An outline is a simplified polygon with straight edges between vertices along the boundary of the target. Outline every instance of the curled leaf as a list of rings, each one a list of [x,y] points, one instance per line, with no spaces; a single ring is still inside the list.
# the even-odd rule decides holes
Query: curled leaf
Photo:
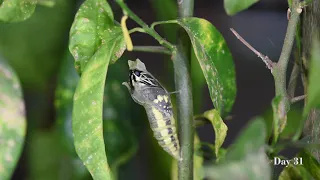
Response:
[[[213,109],[213,110],[206,111],[203,115],[204,117],[210,121],[214,129],[215,135],[215,153],[217,158],[219,158],[219,150],[224,141],[226,137],[228,128],[220,116],[219,112],[217,110]]]

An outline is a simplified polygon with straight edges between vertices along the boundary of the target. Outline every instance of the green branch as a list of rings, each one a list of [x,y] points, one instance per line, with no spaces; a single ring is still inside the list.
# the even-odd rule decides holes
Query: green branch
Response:
[[[277,106],[274,112],[278,117],[274,117],[274,120],[279,119],[283,122],[279,122],[281,126],[285,125],[286,121],[286,115],[290,108],[290,103],[295,102],[296,100],[300,100],[300,98],[295,98],[291,101],[294,96],[294,92],[296,84],[296,75],[299,71],[298,66],[295,66],[292,73],[289,84],[288,90],[287,92],[286,80],[286,76],[287,68],[289,60],[293,46],[298,23],[299,21],[299,17],[302,11],[303,4],[300,4],[300,0],[293,0],[288,25],[285,37],[283,46],[279,60],[277,63],[272,62],[269,58],[258,51],[254,48],[246,41],[233,29],[231,30],[239,40],[258,56],[260,58],[261,58],[271,72],[274,78],[276,97],[281,97],[281,102],[277,102]],[[275,134],[279,134],[278,129],[279,128],[277,123],[274,129]],[[275,135],[272,143],[273,145],[278,141],[278,136]]]
[[[133,51],[149,52],[152,53],[160,53],[164,54],[171,55],[171,53],[168,49],[161,46],[134,46],[133,49]]]
[[[299,21],[299,18],[302,10],[300,5],[299,0],[293,0],[292,5],[291,11],[291,15],[289,20],[284,42],[280,56],[278,63],[273,67],[272,73],[274,77],[275,82],[275,86],[276,96],[280,96],[284,97],[285,101],[286,110],[290,109],[289,108],[289,99],[287,95],[286,81],[286,77],[287,67],[291,53],[295,38],[296,28]]]
[[[141,19],[133,12],[129,9],[129,7],[122,1],[124,0],[115,0],[117,3],[122,9],[124,13],[125,14],[127,15],[144,29],[145,33],[146,33],[153,37],[158,41],[160,45],[162,45],[167,48],[171,51],[175,50],[175,46],[173,45],[169,42],[162,38],[155,30],[151,28]]]
[[[175,80],[175,88],[181,92],[177,96],[177,102],[179,133],[179,137],[181,150],[180,154],[182,159],[178,162],[178,180],[193,180],[193,168],[194,138],[193,111],[192,90],[191,79],[190,75],[191,69],[191,57],[190,59],[191,51],[191,44],[188,36],[185,31],[181,30],[178,34],[178,40],[177,51],[173,53],[173,57]],[[178,2],[179,14],[180,18],[189,17],[193,16],[193,7],[194,3],[193,0],[179,0]]]

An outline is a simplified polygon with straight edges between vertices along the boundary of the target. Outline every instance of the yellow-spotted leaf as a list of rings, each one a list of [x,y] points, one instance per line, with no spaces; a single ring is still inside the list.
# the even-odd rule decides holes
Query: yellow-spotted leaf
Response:
[[[192,43],[195,54],[198,60],[209,88],[210,95],[213,103],[215,107],[220,113],[220,115],[224,117],[227,113],[231,111],[235,99],[236,93],[236,89],[235,72],[233,60],[232,56],[221,33],[208,21],[204,19],[198,18],[185,18],[178,20],[178,23],[185,29],[189,36]]]
[[[13,70],[0,57],[0,180],[9,180],[14,170],[20,156],[25,137],[26,129],[25,108],[21,90],[20,83],[17,76]]]
[[[210,121],[214,129],[215,135],[215,153],[217,158],[219,158],[219,150],[224,141],[227,134],[228,127],[226,125],[220,116],[219,112],[217,110],[213,109],[205,112],[204,112],[203,116]]]
[[[114,20],[112,11],[107,1],[105,0],[86,0],[81,6],[76,15],[70,31],[70,38],[69,49],[73,56],[75,60],[76,66],[77,71],[81,74],[85,67],[85,66],[98,49],[106,43],[111,40],[117,38],[117,36],[122,35],[117,33],[113,31],[114,26]],[[122,54],[125,49],[125,45],[121,44],[121,48],[114,52],[113,51],[112,62],[119,58]]]
[[[103,130],[105,146],[106,147],[108,163],[114,176],[117,176],[119,167],[128,161],[135,153],[137,149],[137,142],[132,121],[136,121],[131,113],[131,104],[126,102],[126,99],[129,98],[126,89],[121,88],[121,86],[123,79],[127,78],[127,61],[121,61],[111,66],[108,70],[108,75],[105,86],[103,108]],[[69,173],[72,174],[79,179],[81,178],[85,178],[89,173],[85,168],[83,172],[83,164],[71,163],[79,160],[76,154],[73,142],[72,127],[72,123],[71,119],[72,117],[73,97],[76,87],[79,81],[79,76],[75,70],[73,65],[74,61],[72,56],[68,50],[63,60],[59,74],[58,82],[58,86],[56,90],[56,101],[55,101],[57,116],[56,127],[59,132],[60,140],[65,150],[66,157],[71,157],[65,159],[66,164],[70,165]],[[67,163],[68,160],[72,162]]]
[[[231,16],[248,8],[255,3],[259,1],[260,0],[224,0],[224,7],[228,15],[232,15]]]
[[[16,22],[23,21],[29,18],[33,13],[35,9],[37,2],[37,0],[3,0],[3,2],[0,1],[0,21],[9,22]]]
[[[117,38],[106,41],[92,57],[84,69],[76,90],[74,97],[74,101],[72,123],[75,147],[77,153],[95,180],[105,180],[112,179],[111,172],[108,163],[105,149],[105,145],[103,135],[103,125],[102,121],[103,117],[103,97],[106,77],[109,63],[113,54],[120,49],[116,48],[124,44],[123,36],[119,35]],[[117,31],[120,35],[123,32],[118,27],[114,27],[111,31]]]

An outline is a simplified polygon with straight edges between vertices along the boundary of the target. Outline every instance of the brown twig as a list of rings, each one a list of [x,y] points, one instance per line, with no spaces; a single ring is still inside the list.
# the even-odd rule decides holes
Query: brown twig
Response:
[[[306,95],[302,95],[300,96],[296,96],[298,97],[291,98],[290,102],[293,103],[297,102],[306,98]]]
[[[271,70],[272,71],[274,63],[269,59],[269,57],[264,55],[251,46],[247,41],[243,38],[232,28],[230,28],[230,29],[235,36],[247,47],[253,52],[260,58],[261,58],[264,63],[266,64],[267,68]]]

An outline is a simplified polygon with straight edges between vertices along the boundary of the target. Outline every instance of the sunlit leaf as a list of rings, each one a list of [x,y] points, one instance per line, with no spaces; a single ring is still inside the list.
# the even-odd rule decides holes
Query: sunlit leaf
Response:
[[[220,148],[224,141],[227,134],[227,132],[228,128],[224,122],[221,118],[219,113],[217,110],[213,109],[213,110],[206,111],[203,115],[204,117],[210,121],[214,129],[215,135],[215,153],[217,158],[219,158],[219,153],[218,153]]]
[[[9,22],[16,22],[23,21],[29,18],[33,13],[35,9],[37,1],[35,0],[3,0],[3,1],[0,5],[0,21]]]
[[[319,40],[314,40],[313,45],[311,51],[311,57],[310,68],[309,79],[308,92],[307,103],[305,107],[304,114],[307,114],[310,110],[312,108],[319,108],[320,106],[320,85],[319,81],[320,77],[320,70],[319,72],[320,66],[320,44]]]
[[[263,147],[265,143],[266,133],[266,129],[265,124],[262,118],[255,118],[248,126],[248,127],[243,130],[240,135],[236,140],[231,146],[226,156],[226,160],[241,160],[241,158],[252,152],[256,152]]]
[[[248,127],[244,130],[236,140],[234,144],[232,144],[224,160],[221,164],[217,165],[210,165],[205,168],[205,177],[209,179],[220,180],[228,180],[232,179],[243,180],[250,180],[263,179],[267,180],[271,179],[271,170],[269,165],[269,161],[265,153],[264,147],[264,143],[266,135],[265,124],[261,118],[257,118],[250,123]]]
[[[77,71],[81,73],[90,59],[98,49],[106,43],[114,38],[123,34],[118,34],[113,30],[114,26],[113,15],[111,8],[106,0],[86,0],[81,6],[76,15],[72,26],[70,32],[70,38],[69,49],[74,57],[76,63],[76,67]],[[113,52],[112,61],[113,62],[120,57],[125,49],[125,44],[116,44],[120,46],[117,51]]]
[[[5,180],[10,179],[13,172],[20,156],[25,137],[26,131],[25,106],[22,95],[22,91],[20,85],[19,79],[15,73],[8,64],[6,64],[0,56],[0,178]]]
[[[305,150],[301,152],[300,152],[297,157],[301,157],[303,161],[303,165],[308,172],[316,179],[320,179],[320,164],[313,156],[313,155],[306,150]]]
[[[107,160],[103,135],[102,115],[103,111],[103,96],[107,71],[108,70],[108,66],[113,54],[118,51],[119,44],[124,44],[123,36],[120,35],[104,44],[94,55],[86,66],[83,72],[74,96],[74,102],[72,124],[76,151],[83,162],[88,169],[94,179],[111,179],[111,174]],[[111,31],[115,31],[120,34],[123,32],[116,27]]]
[[[197,57],[204,75],[207,82],[211,98],[213,103],[215,107],[220,113],[224,117],[227,113],[231,111],[235,98],[236,94],[236,90],[235,71],[232,56],[221,33],[209,22],[207,20],[198,18],[186,18],[178,20],[178,22],[187,32],[191,40],[196,57]]]
[[[252,5],[259,1],[260,0],[244,0],[246,1],[240,0],[224,0],[224,7],[228,15],[232,15],[231,16],[248,8]]]

